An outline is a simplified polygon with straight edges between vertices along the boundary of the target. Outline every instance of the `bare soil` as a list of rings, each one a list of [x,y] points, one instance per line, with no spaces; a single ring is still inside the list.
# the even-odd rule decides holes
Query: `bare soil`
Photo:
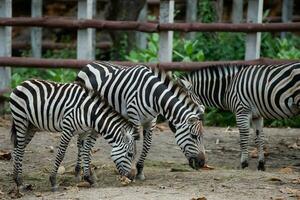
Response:
[[[97,186],[90,188],[77,187],[73,173],[77,150],[76,145],[76,136],[71,142],[62,165],[65,169],[64,173],[58,176],[60,187],[59,191],[54,193],[50,192],[49,174],[53,165],[60,134],[56,133],[38,132],[26,149],[23,165],[23,172],[24,184],[32,184],[32,190],[24,193],[22,199],[110,199],[125,200],[130,199],[134,200],[143,199],[165,199],[169,200],[182,199],[206,199],[210,200],[219,199],[249,199],[253,200],[268,199],[300,199],[300,129],[279,128],[265,128],[268,151],[266,166],[267,170],[263,172],[256,170],[256,158],[251,158],[249,167],[245,170],[239,169],[240,152],[239,147],[239,134],[235,128],[229,130],[226,128],[206,127],[205,139],[208,161],[208,165],[213,166],[214,170],[193,170],[187,165],[187,161],[177,145],[173,135],[165,124],[161,124],[155,131],[153,139],[153,145],[145,165],[146,181],[136,181],[127,186],[121,186],[113,163],[110,158],[110,147],[103,138],[99,138],[94,148],[93,163],[97,177]],[[8,193],[15,187],[12,178],[12,161],[0,160],[0,199],[9,199],[13,195]],[[0,119],[0,150],[11,150],[9,127],[11,122]],[[254,140],[251,139],[251,150],[254,150]],[[54,153],[49,149],[54,146]],[[254,151],[251,155],[256,156]]]

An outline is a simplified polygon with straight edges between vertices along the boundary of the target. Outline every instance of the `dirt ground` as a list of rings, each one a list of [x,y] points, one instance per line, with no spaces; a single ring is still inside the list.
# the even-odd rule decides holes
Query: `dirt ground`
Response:
[[[49,173],[54,162],[55,153],[59,138],[59,134],[54,133],[38,132],[26,149],[23,165],[24,184],[31,184],[32,190],[24,193],[23,199],[103,199],[132,200],[165,199],[169,200],[182,199],[216,200],[221,199],[249,199],[253,200],[268,199],[300,199],[300,129],[286,129],[265,128],[266,139],[269,147],[265,173],[256,170],[256,158],[250,158],[249,169],[243,170],[239,169],[239,136],[236,129],[206,127],[205,140],[208,160],[208,164],[215,168],[211,170],[204,170],[194,171],[187,165],[187,161],[177,145],[173,135],[165,124],[161,124],[154,134],[152,147],[144,168],[146,181],[137,181],[125,187],[120,184],[113,163],[110,159],[110,147],[103,138],[99,138],[94,148],[93,163],[98,178],[96,187],[90,188],[77,187],[73,173],[76,154],[76,138],[72,139],[63,163],[66,172],[58,176],[60,187],[59,191],[54,193],[50,192]],[[13,195],[8,193],[15,187],[11,176],[12,170],[12,162],[0,159],[0,199],[9,199]],[[0,150],[11,150],[9,128],[10,122],[2,119],[0,123]],[[251,139],[251,149],[255,148]],[[51,153],[51,146],[55,148]]]

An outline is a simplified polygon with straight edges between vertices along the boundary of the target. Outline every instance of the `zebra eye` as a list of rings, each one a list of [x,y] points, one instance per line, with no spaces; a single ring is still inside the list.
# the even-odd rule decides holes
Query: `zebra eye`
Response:
[[[133,153],[132,152],[128,152],[127,156],[128,154],[128,157],[132,158],[133,157]]]
[[[197,139],[197,135],[193,134],[191,134],[191,138],[195,140]]]

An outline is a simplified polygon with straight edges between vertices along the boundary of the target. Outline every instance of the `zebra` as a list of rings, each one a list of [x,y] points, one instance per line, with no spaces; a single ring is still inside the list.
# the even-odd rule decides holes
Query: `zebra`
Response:
[[[269,65],[221,65],[211,66],[184,74],[178,78],[178,83],[184,87],[191,97],[196,103],[210,107],[215,107],[224,110],[228,110],[235,113],[237,126],[240,134],[241,158],[241,168],[248,167],[248,147],[250,120],[256,135],[255,140],[258,150],[258,162],[257,169],[265,171],[264,145],[263,118],[274,119],[281,119],[299,115],[300,111],[300,63],[285,63],[287,64]]]
[[[175,134],[176,141],[179,146],[188,160],[191,167],[197,169],[205,165],[205,151],[203,143],[203,138],[204,130],[202,124],[202,118],[204,111],[204,107],[198,107],[181,88],[174,84],[166,72],[156,69],[152,69],[143,65],[139,65],[128,67],[113,64],[109,62],[93,62],[88,64],[79,72],[75,81],[83,84],[89,89],[97,92],[106,99],[111,106],[136,126],[137,129],[143,126],[143,145],[140,157],[136,164],[137,174],[136,178],[142,180],[146,179],[143,172],[144,162],[150,148],[152,141],[152,133],[155,126],[156,120],[159,114],[163,115],[169,122],[172,130]],[[139,135],[135,135],[135,139],[138,139]]]
[[[97,95],[89,91],[82,85],[75,83],[59,83],[34,79],[23,82],[13,90],[10,96],[10,106],[13,120],[11,131],[11,139],[14,146],[13,154],[13,178],[19,189],[22,189],[23,181],[21,176],[22,172],[22,162],[25,149],[37,130],[42,130],[54,132],[62,132],[54,166],[49,179],[52,187],[52,191],[56,191],[58,187],[56,183],[56,177],[58,169],[64,157],[67,146],[72,136],[78,133],[81,136],[94,130],[95,133],[87,135],[90,141],[95,141],[98,134],[102,135],[112,146],[111,158],[115,163],[120,175],[130,178],[134,177],[134,173],[131,169],[132,162],[136,153],[133,135],[135,131],[134,126],[118,113],[101,98]],[[84,158],[83,168],[84,170],[84,179],[93,185],[95,181],[90,177],[89,166],[90,159],[88,158],[90,150],[87,145],[81,146],[79,141],[78,146]]]

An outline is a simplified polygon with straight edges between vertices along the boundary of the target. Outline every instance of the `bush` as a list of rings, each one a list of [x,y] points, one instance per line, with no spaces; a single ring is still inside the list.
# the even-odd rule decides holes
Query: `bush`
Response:
[[[77,74],[77,70],[58,68],[60,69],[46,69],[26,68],[12,68],[12,74],[11,85],[13,89],[15,87],[25,80],[37,78],[38,79],[50,80],[58,82],[70,82],[74,81]],[[63,49],[59,50],[47,50],[45,54],[44,53],[43,58],[76,58],[76,50],[72,49]],[[23,51],[22,56],[27,57],[31,56],[31,52],[29,51]]]

